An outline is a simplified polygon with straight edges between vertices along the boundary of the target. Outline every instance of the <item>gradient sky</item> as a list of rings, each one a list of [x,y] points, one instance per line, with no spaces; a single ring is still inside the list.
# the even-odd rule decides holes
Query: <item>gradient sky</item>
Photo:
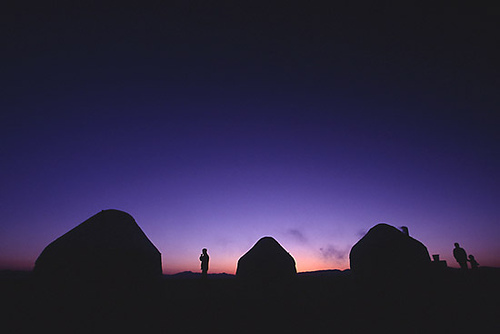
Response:
[[[41,250],[53,240],[101,210],[112,208],[129,212],[162,254],[164,273],[199,270],[200,248],[207,247],[211,256],[210,271],[235,273],[237,260],[262,236],[272,235],[294,256],[299,271],[349,268],[348,252],[367,230],[379,222],[409,227],[410,234],[454,267],[453,242],[458,242],[484,266],[500,266],[499,85],[498,10],[477,5],[395,4],[272,4],[253,2],[245,5],[210,1],[183,1],[134,5],[67,5],[56,7],[27,2],[2,8],[2,55],[0,200],[0,269],[31,269]]]

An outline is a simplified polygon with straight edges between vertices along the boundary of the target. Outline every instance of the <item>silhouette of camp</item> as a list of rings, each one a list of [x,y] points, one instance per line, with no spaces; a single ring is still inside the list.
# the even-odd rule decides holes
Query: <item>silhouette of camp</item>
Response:
[[[272,237],[263,237],[238,260],[236,276],[225,274],[211,274],[211,280],[198,280],[201,274],[190,272],[161,276],[161,255],[128,213],[115,210],[105,210],[88,219],[47,246],[35,263],[35,281],[32,275],[15,277],[0,271],[3,303],[8,306],[4,314],[3,333],[58,332],[98,333],[105,332],[164,332],[169,328],[182,328],[184,332],[216,331],[220,333],[232,333],[244,324],[244,332],[305,332],[322,333],[334,327],[340,332],[403,332],[407,329],[422,333],[473,332],[478,324],[496,325],[494,314],[499,312],[490,303],[500,298],[498,286],[500,268],[478,267],[470,274],[445,266],[439,270],[430,270],[425,277],[419,275],[403,276],[396,274],[422,272],[428,266],[442,266],[437,253],[432,263],[425,246],[409,236],[409,232],[384,224],[375,225],[351,250],[351,270],[332,270],[297,273],[295,259]],[[163,277],[159,279],[130,280],[131,277]],[[65,278],[92,278],[88,281],[74,280]],[[354,272],[368,274],[362,280]],[[452,321],[448,319],[471,319],[475,321]]]
[[[430,257],[427,248],[419,241],[409,236],[407,228],[402,231],[392,226],[382,223],[373,227],[351,248],[350,255],[350,267],[353,272],[362,275],[377,276],[387,274],[408,274],[426,271],[430,266]]]
[[[96,279],[118,277],[122,279],[144,279],[158,277],[162,275],[161,254],[136,223],[132,216],[125,212],[117,210],[103,210],[74,228],[51,243],[44,249],[36,261],[34,269],[35,274],[40,277],[49,277],[84,279]]]
[[[238,260],[236,276],[243,279],[266,280],[284,279],[293,277],[297,274],[295,260],[273,237],[263,237],[246,253]]]

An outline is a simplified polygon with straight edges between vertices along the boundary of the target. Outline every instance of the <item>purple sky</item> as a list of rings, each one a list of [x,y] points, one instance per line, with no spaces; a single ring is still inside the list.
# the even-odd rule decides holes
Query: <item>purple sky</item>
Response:
[[[349,267],[348,251],[370,227],[380,222],[409,227],[410,234],[453,266],[452,245],[457,241],[484,266],[500,266],[498,86],[500,53],[493,43],[499,23],[487,8],[394,7],[334,5],[315,7],[248,5],[244,7],[194,1],[167,6],[125,8],[112,6],[51,8],[25,4],[2,10],[8,28],[0,32],[8,50],[0,67],[6,88],[2,90],[1,115],[0,268],[31,268],[44,246],[102,209],[115,208],[130,213],[162,254],[164,273],[199,270],[199,251],[206,246],[211,256],[211,272],[235,272],[237,260],[262,236],[272,235],[295,257],[299,271]]]

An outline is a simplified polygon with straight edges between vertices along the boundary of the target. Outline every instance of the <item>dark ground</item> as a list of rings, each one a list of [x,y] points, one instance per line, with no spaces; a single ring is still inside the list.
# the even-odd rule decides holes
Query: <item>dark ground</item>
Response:
[[[453,268],[421,278],[392,278],[379,281],[358,279],[349,272],[332,271],[302,274],[292,281],[263,284],[251,284],[240,281],[231,276],[213,275],[204,283],[193,274],[168,276],[156,282],[130,283],[84,283],[52,282],[48,284],[35,280],[30,273],[3,272],[1,276],[2,332],[11,333],[63,332],[68,333],[187,333],[196,332],[219,333],[263,333],[267,332],[336,333],[392,332],[405,333],[433,333],[500,332],[500,268],[479,268],[478,272],[461,273]]]

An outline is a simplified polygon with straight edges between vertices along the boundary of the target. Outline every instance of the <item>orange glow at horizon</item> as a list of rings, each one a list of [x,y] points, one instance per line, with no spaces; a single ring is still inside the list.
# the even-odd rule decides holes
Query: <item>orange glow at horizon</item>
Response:
[[[303,252],[305,253],[298,253],[297,255],[291,254],[295,259],[297,272],[303,272],[325,270],[342,270],[349,269],[349,264],[347,259],[325,261],[325,259]],[[171,259],[163,257],[162,263],[163,267],[163,273],[168,275],[186,271],[201,272],[200,265],[197,258],[181,259],[177,259],[173,261]],[[219,273],[236,274],[237,264],[239,257],[225,256],[218,256],[209,250],[210,260],[209,269],[209,273]]]

